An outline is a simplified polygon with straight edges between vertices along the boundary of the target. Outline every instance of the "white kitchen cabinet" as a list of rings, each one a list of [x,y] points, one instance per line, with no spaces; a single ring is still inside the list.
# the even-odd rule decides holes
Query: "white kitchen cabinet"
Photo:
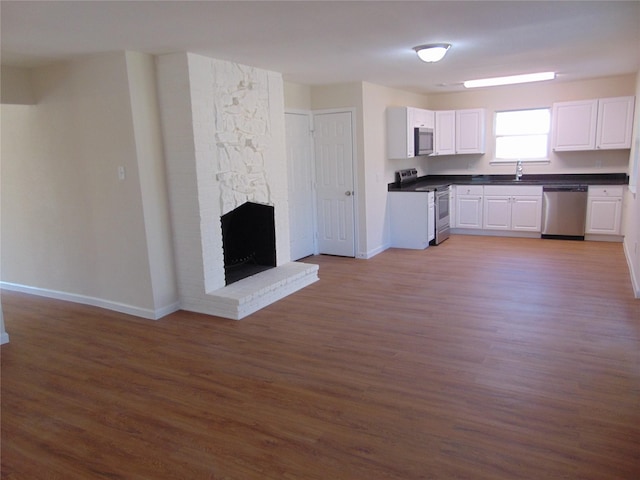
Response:
[[[430,209],[429,202],[429,193],[433,196],[433,192],[389,192],[389,206],[391,237],[391,246],[396,248],[419,249],[423,249],[428,247],[430,239],[430,235],[434,232],[434,228],[429,226],[433,224],[429,216]]]
[[[414,158],[414,140],[413,117],[413,109],[409,107],[389,107],[386,112],[387,118],[386,126],[387,128],[387,155],[389,159]]]
[[[552,145],[554,151],[564,151],[591,150],[595,149],[595,137],[597,114],[597,100],[590,100],[566,102],[554,103],[552,110]]]
[[[429,110],[413,108],[414,107],[388,107],[386,112],[387,118],[387,155],[389,159],[411,158],[415,157],[415,148],[414,129],[418,127],[434,128],[434,112]]]
[[[589,186],[588,195],[586,234],[621,235],[621,227],[624,186]]]
[[[635,97],[631,96],[629,97],[620,97],[601,99],[598,102],[598,119],[596,133],[596,148],[601,149],[631,149],[631,143]]]
[[[436,111],[434,133],[435,139],[434,144],[434,155],[444,155],[473,154],[484,153],[485,147],[485,109],[467,109],[465,110],[458,110]]]
[[[474,154],[485,153],[485,109],[468,109],[466,110],[457,110],[455,115],[456,127],[455,146],[456,144],[456,154]]]
[[[449,110],[447,111],[436,111],[435,114],[434,141],[434,155],[455,155],[455,110]]]
[[[514,196],[512,202],[512,217],[511,230],[518,231],[541,232],[542,224],[542,190],[539,196]]]
[[[434,112],[429,110],[415,108],[413,110],[413,128],[434,128],[435,123],[434,116]]]
[[[490,195],[484,196],[483,213],[483,228],[490,230],[510,230],[511,226],[511,196]]]
[[[531,232],[541,232],[542,202],[542,187],[536,186],[484,186],[483,219],[483,229],[488,230],[516,231]]]
[[[455,228],[478,229],[482,229],[483,223],[482,219],[483,211],[483,187],[480,185],[459,185],[456,187]]]
[[[633,116],[635,97],[616,97],[610,98],[554,103],[552,114],[552,145],[554,151],[569,151],[630,148],[633,123]]]

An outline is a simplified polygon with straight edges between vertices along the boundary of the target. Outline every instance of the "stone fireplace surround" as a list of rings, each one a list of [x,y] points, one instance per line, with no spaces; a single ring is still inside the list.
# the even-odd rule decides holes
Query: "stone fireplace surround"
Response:
[[[290,261],[286,151],[285,147],[283,82],[281,74],[189,53],[176,53],[157,57],[158,91],[164,141],[176,267],[181,309],[234,319],[240,319],[318,280],[316,265]],[[220,217],[247,202],[273,206],[276,235],[276,267],[225,286],[225,278]]]

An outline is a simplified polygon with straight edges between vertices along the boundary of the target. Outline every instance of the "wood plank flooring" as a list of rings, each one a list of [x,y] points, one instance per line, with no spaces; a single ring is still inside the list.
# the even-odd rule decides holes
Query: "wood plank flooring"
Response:
[[[457,236],[424,251],[389,250],[367,261],[324,256],[304,260],[320,265],[320,281],[239,322],[180,311],[156,322],[85,306],[11,292],[1,294],[10,343],[2,347],[2,479],[214,479],[219,480],[314,479],[471,479],[486,480],[543,479],[640,479],[640,300],[634,299],[621,244]]]

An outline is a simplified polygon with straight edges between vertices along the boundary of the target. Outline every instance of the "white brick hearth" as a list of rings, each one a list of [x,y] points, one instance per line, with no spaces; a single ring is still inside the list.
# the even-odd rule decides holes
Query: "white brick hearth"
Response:
[[[220,316],[229,318],[240,319],[308,285],[310,279],[317,280],[317,265],[307,264],[299,262],[289,262],[289,263],[257,274],[234,283],[223,288],[210,293],[209,295],[215,302]]]
[[[182,309],[235,319],[240,319],[316,281],[318,266],[290,261],[286,151],[285,147],[283,85],[281,74],[192,54],[178,53],[158,57],[158,87],[165,148],[177,277]],[[225,287],[221,216],[248,201],[273,205],[276,235],[276,267]]]

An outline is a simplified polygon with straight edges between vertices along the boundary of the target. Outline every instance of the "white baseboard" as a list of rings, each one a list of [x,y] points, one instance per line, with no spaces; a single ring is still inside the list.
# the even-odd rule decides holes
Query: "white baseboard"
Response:
[[[541,232],[512,231],[502,230],[491,230],[467,228],[451,228],[451,234],[473,235],[478,236],[510,237],[517,238],[541,238]]]
[[[585,240],[588,241],[614,242],[619,243],[624,241],[624,235],[612,235],[590,234],[585,234]]]
[[[382,245],[374,249],[364,252],[360,252],[357,254],[357,258],[362,259],[369,259],[390,248],[390,244],[385,244],[387,245]]]
[[[112,301],[94,297],[59,291],[6,282],[0,282],[0,288],[8,290],[71,302],[98,307],[147,319],[156,320],[161,318],[180,309],[180,303],[178,302],[156,309],[147,309]]]

